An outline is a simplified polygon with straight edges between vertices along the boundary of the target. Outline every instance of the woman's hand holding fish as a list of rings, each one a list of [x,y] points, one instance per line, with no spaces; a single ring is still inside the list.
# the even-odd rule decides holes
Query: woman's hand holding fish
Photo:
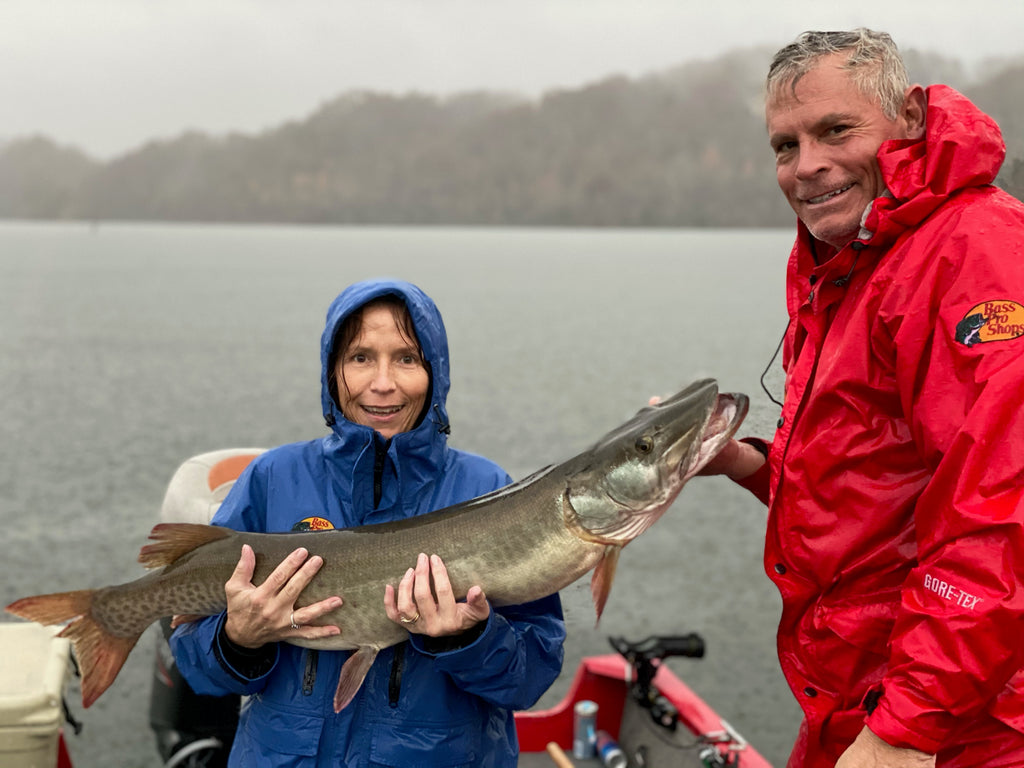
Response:
[[[487,619],[490,613],[490,606],[482,589],[478,586],[471,587],[464,602],[456,601],[446,567],[440,557],[420,554],[415,568],[409,568],[396,589],[389,584],[385,588],[385,607],[388,617],[411,632],[437,637],[459,634]]]
[[[258,586],[252,583],[255,566],[255,555],[250,545],[243,545],[240,559],[225,587],[228,607],[225,631],[231,641],[243,647],[257,648],[267,643],[295,638],[316,639],[335,636],[341,633],[340,627],[330,625],[312,625],[313,621],[340,607],[343,600],[339,597],[332,597],[298,609],[294,602],[324,564],[320,556],[309,557],[308,551],[303,548],[296,549],[278,565],[263,583]]]

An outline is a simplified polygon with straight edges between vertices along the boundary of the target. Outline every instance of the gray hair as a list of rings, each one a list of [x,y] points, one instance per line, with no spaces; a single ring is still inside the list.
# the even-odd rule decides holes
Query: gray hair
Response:
[[[803,33],[792,43],[779,50],[772,59],[766,82],[768,99],[778,98],[787,86],[794,91],[798,81],[816,66],[821,57],[839,53],[848,54],[843,68],[849,72],[853,84],[866,96],[876,100],[886,117],[894,121],[898,116],[910,81],[902,58],[895,43],[888,34],[861,27],[848,31],[808,31]]]

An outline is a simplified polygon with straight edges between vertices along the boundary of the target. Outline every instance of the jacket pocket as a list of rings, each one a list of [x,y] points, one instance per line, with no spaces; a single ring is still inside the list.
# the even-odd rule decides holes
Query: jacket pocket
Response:
[[[278,710],[260,701],[252,701],[241,713],[242,724],[238,733],[245,738],[245,749],[255,754],[256,762],[252,764],[277,768],[302,764],[301,758],[317,756],[325,718],[301,712]]]
[[[479,724],[461,723],[452,723],[442,727],[429,727],[406,724],[397,727],[389,724],[379,723],[374,725],[370,750],[370,765],[374,768],[403,768],[407,766],[435,766],[439,768],[454,768],[479,765],[481,758],[481,728]]]

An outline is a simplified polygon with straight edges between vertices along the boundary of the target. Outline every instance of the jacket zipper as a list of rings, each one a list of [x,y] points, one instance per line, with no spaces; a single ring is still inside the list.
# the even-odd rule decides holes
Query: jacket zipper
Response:
[[[317,672],[317,668],[319,651],[315,649],[308,649],[305,654],[306,660],[304,672],[302,689],[303,695],[308,696],[312,695],[314,689]]]
[[[406,643],[401,643],[395,647],[388,686],[389,696],[389,705],[393,708],[397,707],[399,699]]]
[[[383,482],[383,476],[388,443],[378,438],[375,433],[373,440],[375,452],[373,490],[374,494],[374,510],[379,506],[383,490],[382,486]]]

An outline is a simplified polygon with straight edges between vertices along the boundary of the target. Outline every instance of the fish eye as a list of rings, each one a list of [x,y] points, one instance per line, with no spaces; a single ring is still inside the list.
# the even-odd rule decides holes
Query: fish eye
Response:
[[[649,437],[644,436],[637,439],[635,446],[636,450],[641,453],[644,454],[650,453],[653,449],[654,445],[654,441]]]

